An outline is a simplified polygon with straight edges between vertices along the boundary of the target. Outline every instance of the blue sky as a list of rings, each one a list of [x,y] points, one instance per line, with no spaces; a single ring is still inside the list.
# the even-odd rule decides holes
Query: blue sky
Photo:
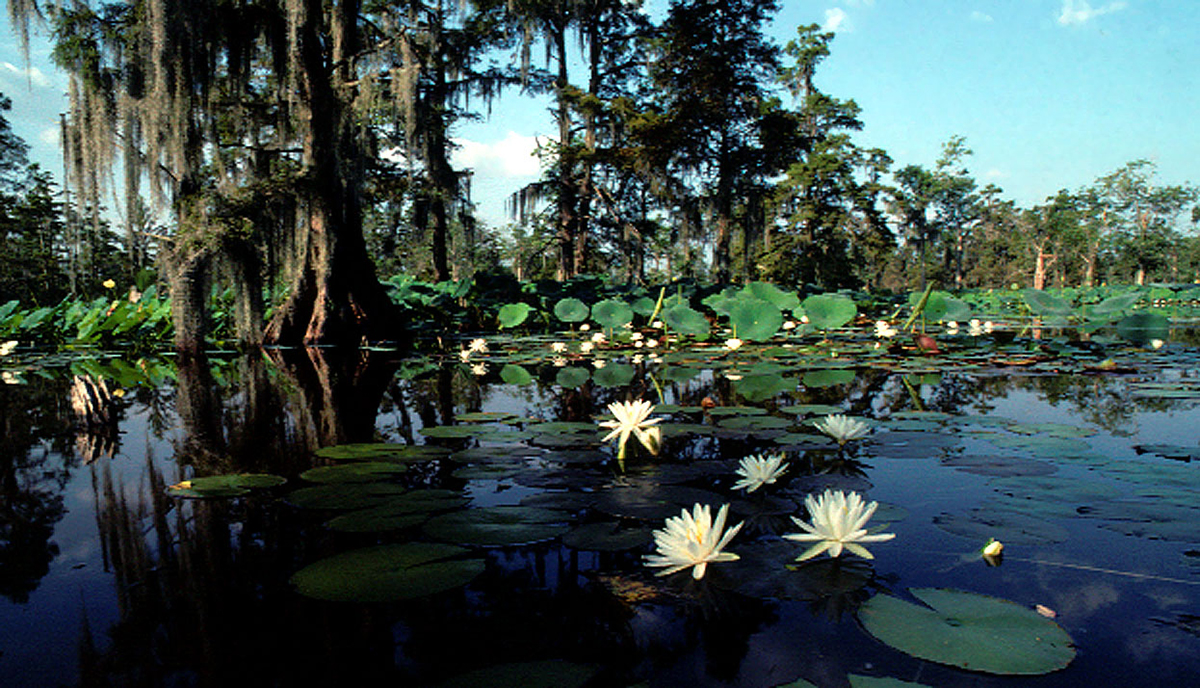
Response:
[[[950,136],[962,135],[973,152],[967,167],[981,184],[994,183],[1022,207],[1039,203],[1061,188],[1077,189],[1133,160],[1143,158],[1156,162],[1161,185],[1199,182],[1200,141],[1194,120],[1200,105],[1200,2],[1185,0],[785,0],[769,34],[781,45],[794,36],[797,25],[816,23],[836,32],[831,54],[817,71],[817,87],[834,97],[854,99],[861,107],[865,129],[855,136],[860,145],[884,147],[900,167],[909,163],[931,166]],[[544,140],[556,132],[547,103],[511,95],[500,98],[489,121],[459,127],[457,165],[476,169],[474,199],[485,222],[503,224],[503,199],[538,175],[538,163],[530,154],[537,138]],[[15,129],[34,149],[32,157],[60,177],[56,114],[64,109],[65,78],[50,67],[44,38],[34,40],[31,74],[25,67],[5,16],[0,22],[0,91],[12,98],[15,110],[7,114]],[[651,0],[653,10],[666,2]]]

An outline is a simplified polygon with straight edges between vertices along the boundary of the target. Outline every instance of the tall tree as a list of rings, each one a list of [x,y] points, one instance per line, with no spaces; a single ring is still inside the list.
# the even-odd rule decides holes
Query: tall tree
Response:
[[[397,339],[400,325],[392,305],[377,279],[363,240],[361,198],[365,135],[357,108],[367,94],[363,56],[395,36],[373,29],[362,33],[366,13],[360,0],[198,0],[129,0],[92,7],[87,2],[47,6],[55,34],[55,60],[71,74],[67,149],[69,179],[81,199],[96,205],[108,169],[118,160],[126,166],[130,186],[143,177],[151,179],[155,197],[170,207],[176,224],[164,257],[180,350],[195,350],[204,345],[206,292],[213,278],[224,272],[240,287],[243,339],[286,344],[357,343],[363,339]],[[286,285],[288,295],[264,333],[253,315],[261,312],[261,274],[265,253],[271,281]],[[26,23],[36,18],[38,3],[9,0],[10,13]],[[277,207],[286,211],[265,213],[260,209]]]
[[[692,195],[701,201],[713,227],[713,276],[717,282],[727,282],[732,276],[731,241],[739,220],[745,233],[761,232],[763,215],[754,211],[754,199],[762,200],[765,195],[765,180],[778,173],[795,158],[765,143],[785,118],[769,92],[779,71],[779,50],[763,33],[763,26],[779,8],[775,0],[674,0],[654,46],[654,59],[650,66],[650,79],[660,98],[657,124],[646,128],[645,134],[658,147],[672,176],[693,183]],[[678,206],[686,207],[688,199],[678,199]]]

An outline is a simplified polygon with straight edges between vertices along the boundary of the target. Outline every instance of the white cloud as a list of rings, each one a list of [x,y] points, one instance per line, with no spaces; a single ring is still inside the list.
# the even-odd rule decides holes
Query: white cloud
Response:
[[[61,131],[60,127],[55,126],[42,129],[38,135],[38,140],[47,145],[56,147],[60,144]]]
[[[993,17],[981,11],[976,10],[971,12],[970,18],[972,21],[976,21],[980,22],[989,23],[993,21]]]
[[[848,16],[845,11],[840,8],[832,8],[825,10],[825,21],[821,28],[825,32],[835,32],[841,29],[845,31],[849,31]]]
[[[25,69],[20,68],[9,62],[2,62],[0,67],[3,71],[18,77],[22,80],[39,87],[45,87],[50,85],[50,81],[42,71],[36,67],[30,67]]]
[[[1087,0],[1063,0],[1062,9],[1057,20],[1060,25],[1081,25],[1099,16],[1125,9],[1126,3],[1121,1],[1113,2],[1098,8],[1093,8]]]
[[[1008,177],[1007,173],[997,168],[992,168],[987,170],[984,175],[986,179],[1003,179]]]
[[[535,153],[538,143],[538,137],[525,136],[509,131],[503,139],[491,142],[480,142],[467,139],[455,139],[454,143],[459,146],[453,155],[453,164],[457,167],[472,168],[478,175],[500,177],[537,177],[540,173],[540,163]]]

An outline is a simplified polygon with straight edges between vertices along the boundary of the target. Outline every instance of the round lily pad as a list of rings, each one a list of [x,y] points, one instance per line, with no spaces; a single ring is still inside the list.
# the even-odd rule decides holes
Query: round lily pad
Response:
[[[607,388],[627,386],[635,376],[635,370],[632,365],[625,363],[609,363],[602,368],[598,369],[593,373],[592,378],[598,386]]]
[[[291,581],[301,594],[314,598],[333,601],[380,602],[419,598],[465,585],[482,572],[485,566],[483,559],[449,559],[469,551],[461,547],[432,543],[406,543],[358,549],[314,562],[293,575]]]
[[[357,509],[378,505],[382,499],[402,494],[405,490],[402,486],[390,483],[334,483],[297,489],[287,495],[286,501],[300,508],[319,509]]]
[[[751,298],[749,299],[737,299],[729,309],[730,323],[733,327],[738,337],[744,340],[760,342],[768,340],[778,332],[783,322],[783,316],[779,308],[773,304],[762,300]]]
[[[802,304],[804,313],[808,316],[810,324],[815,328],[826,330],[840,327],[850,322],[857,313],[857,307],[852,299],[834,294],[818,294],[807,297]]]
[[[711,327],[709,321],[699,312],[688,306],[680,304],[666,309],[661,314],[663,322],[671,329],[686,335],[699,336],[709,334]]]
[[[585,368],[572,366],[574,367],[565,367],[557,371],[555,381],[560,387],[569,388],[576,388],[584,384],[590,379],[591,375],[590,371]]]
[[[533,309],[529,304],[520,302],[506,304],[499,309],[498,316],[499,323],[502,328],[509,328],[518,326],[526,320]]]
[[[438,539],[465,545],[494,546],[521,545],[549,540],[569,530],[569,526],[564,523],[567,519],[567,515],[559,511],[535,507],[517,506],[497,506],[472,509],[442,515],[427,522],[424,529],[427,534]]]
[[[1068,531],[1060,525],[1023,513],[992,508],[980,508],[970,511],[967,515],[941,514],[933,518],[933,523],[939,528],[951,534],[974,540],[984,541],[992,537],[1012,544],[1043,544],[1068,540]]]
[[[354,462],[327,466],[314,467],[300,474],[301,478],[310,482],[321,483],[358,483],[373,482],[406,472],[407,466],[399,463],[385,462]]]
[[[858,618],[869,633],[881,641],[912,656],[969,670],[1002,675],[1035,675],[1046,674],[1066,667],[1074,659],[1075,651],[1070,636],[1053,621],[1028,608],[1007,600],[956,590],[924,588],[910,590],[913,596],[928,606],[922,606],[887,595],[875,595],[858,609]]]
[[[426,445],[409,445],[393,443],[356,443],[323,447],[315,451],[315,456],[332,460],[366,460],[389,461],[419,461],[440,458],[448,453],[448,449]]]
[[[622,551],[644,546],[652,541],[651,530],[643,528],[621,528],[620,523],[616,521],[591,523],[577,527],[563,536],[563,543],[575,549],[593,551]]]
[[[334,530],[344,532],[382,532],[401,529],[423,522],[432,513],[459,508],[470,501],[460,493],[448,490],[434,489],[412,490],[407,493],[379,501],[377,505],[336,517],[328,522],[327,526]]]
[[[533,379],[532,374],[525,368],[516,364],[509,363],[503,366],[500,372],[500,377],[504,383],[519,386],[527,385],[531,383]]]
[[[199,477],[170,487],[169,492],[172,496],[195,499],[227,498],[245,495],[253,488],[269,488],[284,484],[287,480],[280,476],[265,474],[232,474],[226,475]]]
[[[595,304],[591,310],[591,317],[604,328],[613,329],[619,328],[632,321],[634,314],[629,305],[620,299],[606,299]]]

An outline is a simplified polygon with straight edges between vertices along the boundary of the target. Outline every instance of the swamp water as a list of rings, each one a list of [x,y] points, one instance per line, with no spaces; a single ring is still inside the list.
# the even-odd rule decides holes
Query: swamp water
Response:
[[[319,351],[203,361],[42,358],[0,385],[0,686],[115,685],[927,686],[1184,686],[1200,684],[1200,361],[1194,344],[1170,343],[1158,352],[1115,342],[1099,349],[1063,340],[960,349],[940,358],[806,347],[689,348],[654,361],[619,351],[600,369],[589,355],[552,365],[549,339],[491,340],[490,351],[461,360],[401,359],[372,351],[344,361]],[[881,526],[896,538],[869,545],[873,561],[851,555],[794,562],[807,545],[780,537],[800,530],[790,517],[809,519],[803,500],[828,488],[856,491],[881,504],[868,527]],[[653,551],[652,531],[693,504],[730,505],[730,523],[746,523],[726,548],[741,558],[712,564],[698,582],[689,570],[659,578],[641,559]],[[630,399],[654,401],[665,445],[657,458],[633,446],[623,462],[601,441],[607,403]],[[790,468],[778,481],[749,494],[732,488],[741,457],[785,451]],[[812,420],[835,411],[867,420],[871,433],[840,448],[812,427]],[[1006,545],[999,561],[979,556],[989,537]]]

